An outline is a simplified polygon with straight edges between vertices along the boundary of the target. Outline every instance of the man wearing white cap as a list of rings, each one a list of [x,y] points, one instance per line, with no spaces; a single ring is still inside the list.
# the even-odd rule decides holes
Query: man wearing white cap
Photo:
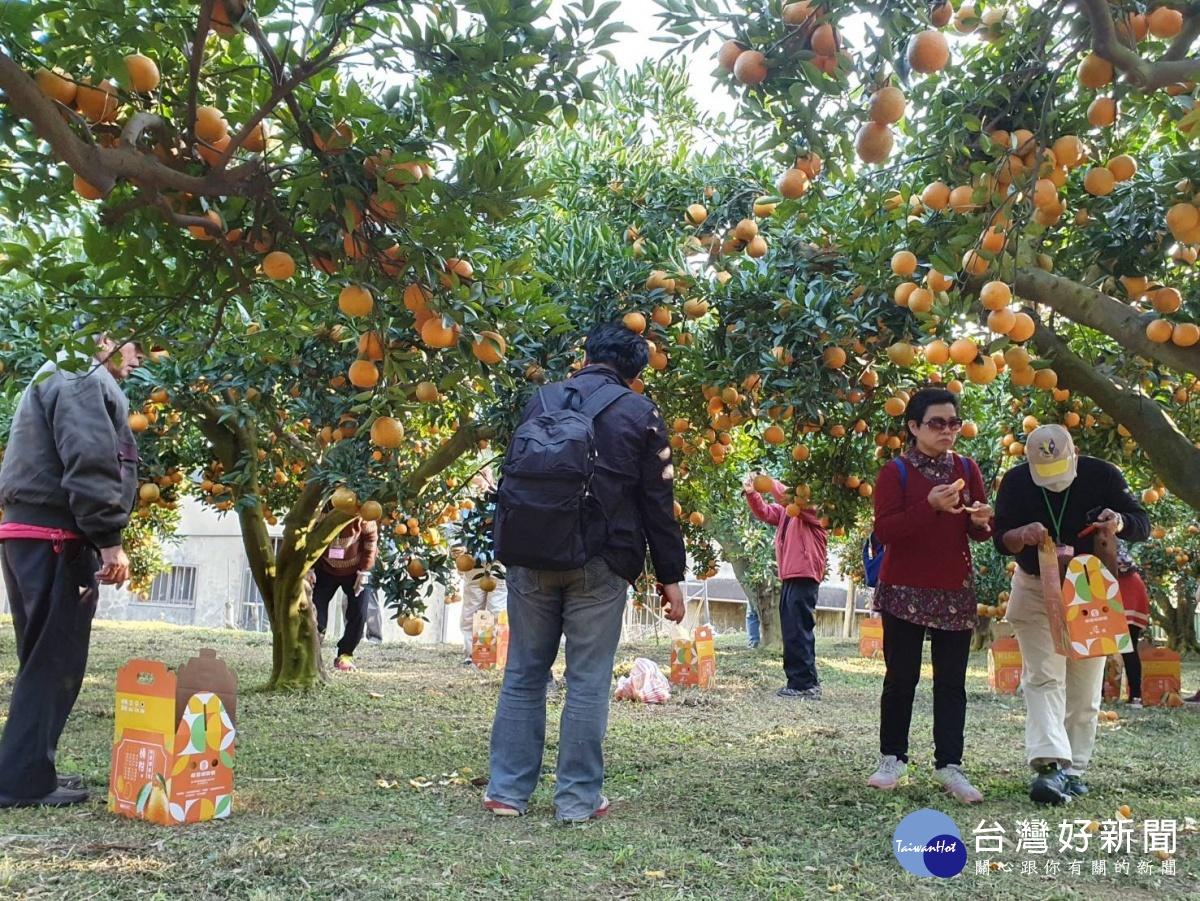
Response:
[[[1088,792],[1082,778],[1094,748],[1105,657],[1071,660],[1055,652],[1043,599],[1037,548],[1047,534],[1058,545],[1060,557],[1093,553],[1094,535],[1102,531],[1129,541],[1145,541],[1150,531],[1149,518],[1115,465],[1093,457],[1079,455],[1066,428],[1054,424],[1039,426],[1029,435],[1026,447],[1027,464],[1015,467],[1005,475],[995,498],[994,542],[1000,553],[1017,557],[1006,619],[1012,624],[1022,655],[1022,686],[1026,702],[1026,750],[1028,761],[1037,774],[1030,787],[1030,797],[1038,803],[1063,804]]]

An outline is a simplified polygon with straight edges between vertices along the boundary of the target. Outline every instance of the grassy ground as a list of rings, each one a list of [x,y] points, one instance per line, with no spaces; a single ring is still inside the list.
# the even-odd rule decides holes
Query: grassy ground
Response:
[[[930,687],[922,682],[913,726],[912,785],[885,796],[864,787],[875,758],[880,661],[861,660],[848,640],[822,640],[818,647],[827,700],[814,704],[776,699],[781,669],[777,656],[745,649],[737,635],[718,640],[718,689],[678,694],[664,707],[614,704],[607,746],[610,818],[575,828],[554,825],[547,777],[524,820],[494,820],[481,814],[482,789],[468,781],[486,772],[488,732],[500,678],[460,668],[454,649],[364,645],[359,654],[360,671],[308,695],[268,695],[252,689],[265,680],[270,641],[259,635],[98,622],[87,682],[61,744],[61,771],[82,771],[92,786],[107,785],[115,668],[131,656],[155,656],[177,665],[203,645],[214,646],[241,676],[234,815],[227,821],[168,829],[111,817],[101,796],[79,810],[0,812],[0,897],[26,899],[234,898],[245,899],[613,899],[986,898],[1057,899],[1196,897],[1200,891],[1200,838],[1181,833],[1173,875],[1164,875],[1158,858],[1141,854],[1139,821],[1129,875],[1113,872],[1120,855],[1056,854],[1058,825],[1064,818],[1111,820],[1120,804],[1129,804],[1138,819],[1200,817],[1200,714],[1185,710],[1120,711],[1120,721],[1102,724],[1089,796],[1069,810],[1037,811],[1027,798],[1022,746],[1023,702],[986,692],[986,657],[976,654],[969,675],[967,769],[988,799],[970,811],[949,801],[930,783]],[[950,882],[910,876],[890,853],[892,834],[903,815],[927,806],[952,815],[972,852],[965,872]],[[1022,860],[1043,860],[1008,847],[997,856],[1009,869],[977,876],[972,831],[982,819],[1000,823],[1014,840],[1018,821],[1039,815],[1050,823],[1051,857],[1062,861],[1062,876],[1021,875]],[[15,664],[11,628],[0,622],[0,701],[6,706]],[[617,663],[627,665],[637,653],[665,662],[668,650],[653,644],[622,648]],[[1200,664],[1187,664],[1184,687],[1200,685]],[[1092,861],[1107,860],[1108,875],[1092,875]],[[1141,861],[1153,861],[1153,874],[1137,873]],[[551,701],[552,724],[562,707],[559,696]],[[556,730],[551,728],[548,767],[551,771]],[[1078,877],[1067,870],[1074,860],[1084,863]]]

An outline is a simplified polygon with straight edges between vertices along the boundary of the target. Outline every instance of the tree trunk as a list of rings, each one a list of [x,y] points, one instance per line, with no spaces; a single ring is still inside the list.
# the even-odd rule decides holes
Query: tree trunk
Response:
[[[1151,590],[1151,621],[1166,631],[1168,648],[1181,653],[1200,652],[1200,644],[1198,640],[1195,626],[1196,604],[1195,598],[1191,596],[1186,585],[1181,582],[1172,592]]]
[[[779,615],[780,597],[780,587],[777,581],[755,581],[748,575],[749,561],[742,557],[730,556],[726,547],[726,555],[736,576],[750,603],[754,604],[759,613],[761,634],[761,646],[769,648],[782,647],[782,635]]]
[[[273,580],[273,591],[267,604],[272,624],[273,651],[272,674],[267,686],[270,690],[288,688],[310,688],[324,677],[320,667],[320,647],[314,607],[303,576],[292,575],[293,568],[287,567],[282,575]]]

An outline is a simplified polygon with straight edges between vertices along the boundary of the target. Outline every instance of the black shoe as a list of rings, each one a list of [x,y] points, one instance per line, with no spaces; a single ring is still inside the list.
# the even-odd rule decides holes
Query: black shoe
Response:
[[[1068,776],[1057,764],[1038,767],[1038,776],[1032,781],[1029,794],[1032,800],[1038,803],[1057,805],[1068,804],[1073,798],[1068,786]]]
[[[74,775],[58,775],[57,782],[59,788],[70,789],[81,789],[85,786],[82,775],[72,774]]]
[[[1072,775],[1070,774],[1065,776],[1065,787],[1067,792],[1075,797],[1081,797],[1087,794],[1089,790],[1080,775]]]
[[[72,789],[59,787],[47,795],[40,798],[25,799],[4,797],[0,795],[0,808],[16,808],[44,806],[49,807],[63,807],[86,802],[90,796],[88,790],[82,788],[78,789]]]

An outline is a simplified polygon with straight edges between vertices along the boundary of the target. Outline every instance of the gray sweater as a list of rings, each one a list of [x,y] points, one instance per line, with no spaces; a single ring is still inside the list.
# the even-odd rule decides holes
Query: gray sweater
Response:
[[[118,547],[136,497],[138,456],[134,436],[128,423],[129,405],[115,378],[101,364],[76,372],[60,371],[55,362],[46,362],[25,391],[14,415],[0,473],[0,501],[5,521],[74,531],[99,548]]]

